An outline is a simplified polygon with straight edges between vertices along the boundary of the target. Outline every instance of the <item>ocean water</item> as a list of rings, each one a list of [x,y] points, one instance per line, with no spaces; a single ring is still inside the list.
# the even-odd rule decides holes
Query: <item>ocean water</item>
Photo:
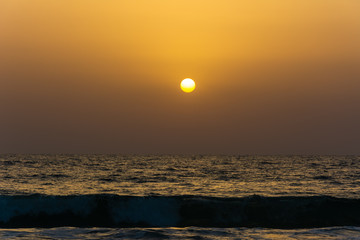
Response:
[[[0,239],[7,239],[360,239],[360,156],[219,156],[197,155],[192,156],[168,155],[7,155],[0,155]]]

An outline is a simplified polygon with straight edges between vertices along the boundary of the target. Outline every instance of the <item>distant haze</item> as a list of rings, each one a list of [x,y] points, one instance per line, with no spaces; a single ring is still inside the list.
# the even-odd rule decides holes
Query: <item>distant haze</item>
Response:
[[[287,1],[189,0],[176,1],[152,0],[97,1],[93,0],[11,0],[0,2],[0,153],[169,153],[192,154],[198,153],[221,154],[360,154],[360,0],[291,0]],[[179,86],[181,80],[188,77],[194,79],[197,87],[193,93],[183,93]]]

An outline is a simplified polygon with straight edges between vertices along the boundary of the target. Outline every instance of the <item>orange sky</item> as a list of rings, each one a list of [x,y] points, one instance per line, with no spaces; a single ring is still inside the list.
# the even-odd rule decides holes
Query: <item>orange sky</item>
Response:
[[[140,0],[108,1],[78,0],[67,1],[59,0],[10,0],[0,2],[0,153],[208,153],[275,154],[279,153],[310,154],[360,154],[360,2],[356,0],[283,1],[191,0]],[[191,94],[181,93],[179,82],[188,76],[196,81],[197,89]]]

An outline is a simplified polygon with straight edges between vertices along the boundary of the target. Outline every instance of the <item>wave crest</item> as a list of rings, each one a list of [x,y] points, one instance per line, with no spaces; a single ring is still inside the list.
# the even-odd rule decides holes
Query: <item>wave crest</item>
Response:
[[[102,194],[95,195],[57,196],[39,195],[17,196],[0,196],[0,227],[58,227],[63,226],[86,227],[184,227],[188,226],[209,227],[257,227],[280,228],[304,228],[338,226],[360,226],[360,199],[348,199],[323,196],[303,197],[272,197],[252,196],[240,198],[226,198],[191,196],[151,196],[143,197],[110,195]]]

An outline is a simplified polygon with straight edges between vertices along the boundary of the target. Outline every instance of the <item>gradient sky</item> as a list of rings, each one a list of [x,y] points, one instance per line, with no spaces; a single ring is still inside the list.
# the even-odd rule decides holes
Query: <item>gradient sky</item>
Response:
[[[104,1],[96,0],[3,0],[0,4],[0,153],[161,153],[258,154],[360,154],[360,0],[240,0],[110,0]],[[198,86],[190,95],[180,91],[179,82],[186,77],[193,78]]]

